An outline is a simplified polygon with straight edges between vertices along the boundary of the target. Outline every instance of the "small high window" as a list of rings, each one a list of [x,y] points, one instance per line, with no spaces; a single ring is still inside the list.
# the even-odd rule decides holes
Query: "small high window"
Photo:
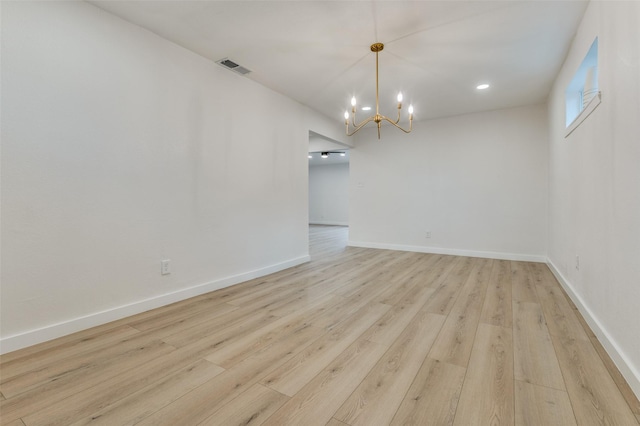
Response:
[[[600,102],[600,93],[598,83],[598,39],[597,36],[565,91],[566,119],[567,136],[595,109]]]

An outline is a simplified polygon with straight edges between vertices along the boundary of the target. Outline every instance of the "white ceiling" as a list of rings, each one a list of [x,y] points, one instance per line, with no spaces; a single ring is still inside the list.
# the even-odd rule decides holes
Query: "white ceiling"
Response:
[[[356,95],[360,105],[375,105],[375,56],[368,48],[374,42],[383,42],[386,48],[380,54],[380,113],[391,116],[395,114],[395,96],[398,90],[403,90],[406,105],[413,103],[417,120],[544,102],[562,63],[587,4],[587,0],[481,1],[208,1],[130,1],[98,0],[91,3],[214,61],[227,57],[252,71],[247,77],[266,86],[341,122],[351,96]],[[491,83],[490,90],[477,91],[476,84]],[[370,113],[359,113],[361,118]]]

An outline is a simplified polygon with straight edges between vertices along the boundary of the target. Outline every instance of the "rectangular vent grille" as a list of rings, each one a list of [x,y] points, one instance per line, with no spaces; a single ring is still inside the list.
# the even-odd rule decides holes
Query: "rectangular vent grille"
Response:
[[[227,58],[222,59],[215,62],[217,63],[225,68],[235,72],[242,75],[246,75],[252,71],[248,69]]]

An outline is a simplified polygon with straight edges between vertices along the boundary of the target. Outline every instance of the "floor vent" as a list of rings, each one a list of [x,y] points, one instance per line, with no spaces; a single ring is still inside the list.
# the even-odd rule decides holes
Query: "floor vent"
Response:
[[[252,71],[242,66],[227,58],[226,58],[219,60],[215,62],[217,63],[225,68],[235,72],[242,75],[246,75]]]

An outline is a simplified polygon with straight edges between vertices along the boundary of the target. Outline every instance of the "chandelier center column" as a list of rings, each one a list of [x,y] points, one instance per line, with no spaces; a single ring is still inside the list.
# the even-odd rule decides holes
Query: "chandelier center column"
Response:
[[[371,51],[375,53],[376,57],[376,113],[374,121],[377,123],[380,123],[381,119],[379,112],[379,59],[378,61],[379,56],[379,52],[384,49],[384,43],[375,43],[370,46]]]

